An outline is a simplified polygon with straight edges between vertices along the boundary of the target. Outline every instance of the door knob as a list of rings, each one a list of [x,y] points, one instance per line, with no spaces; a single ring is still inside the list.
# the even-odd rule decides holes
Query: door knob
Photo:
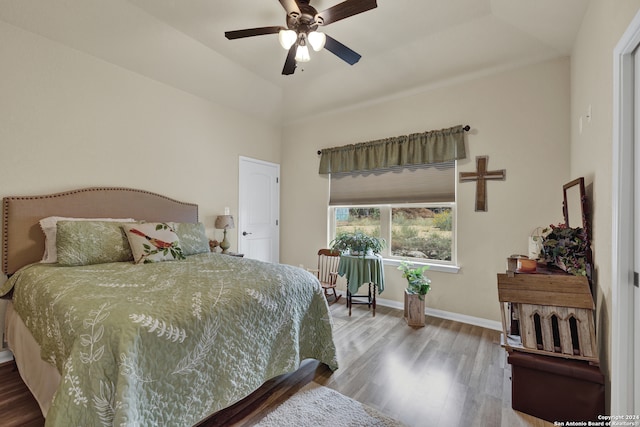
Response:
[[[249,232],[243,231],[242,235],[245,236],[252,234],[253,233]]]

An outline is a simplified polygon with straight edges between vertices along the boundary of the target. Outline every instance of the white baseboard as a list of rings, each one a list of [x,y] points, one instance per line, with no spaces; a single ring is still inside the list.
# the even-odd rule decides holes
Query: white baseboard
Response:
[[[466,315],[457,313],[449,312],[441,310],[426,308],[425,313],[431,316],[459,322],[489,329],[502,332],[502,326],[501,322]]]
[[[0,351],[0,364],[13,360],[13,355],[11,351],[7,349],[8,350],[4,350]]]
[[[501,322],[466,315],[457,313],[450,312],[426,307],[425,311],[425,315],[459,322],[498,331],[502,331],[502,326]],[[387,300],[378,298],[376,300],[378,305],[404,310],[404,306],[403,303],[391,300]]]

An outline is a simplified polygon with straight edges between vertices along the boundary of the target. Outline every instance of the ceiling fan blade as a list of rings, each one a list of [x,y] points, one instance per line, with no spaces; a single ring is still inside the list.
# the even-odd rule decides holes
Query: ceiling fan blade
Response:
[[[323,22],[323,26],[369,10],[376,8],[377,4],[376,0],[347,0],[318,13],[318,16],[322,18]]]
[[[281,4],[286,11],[288,16],[289,15],[293,12],[298,13],[296,14],[301,15],[301,12],[297,3],[295,0],[279,0]]]
[[[359,61],[361,57],[361,55],[334,39],[328,35],[326,35],[326,42],[324,47],[331,52],[343,60],[351,65],[353,65]]]
[[[225,37],[230,40],[248,37],[264,35],[271,34],[277,34],[280,30],[285,28],[278,26],[271,26],[269,27],[263,27],[247,29],[233,31],[229,31],[225,32]]]
[[[283,75],[290,75],[294,73],[297,65],[295,58],[296,54],[297,44],[294,44],[289,50],[282,72]]]

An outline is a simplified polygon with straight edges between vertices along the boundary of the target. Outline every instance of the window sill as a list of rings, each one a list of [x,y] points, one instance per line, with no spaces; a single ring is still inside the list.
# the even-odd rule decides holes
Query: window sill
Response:
[[[461,267],[456,265],[450,265],[433,263],[425,262],[420,262],[408,260],[390,259],[384,258],[384,266],[391,266],[395,267],[399,266],[402,261],[406,261],[416,266],[429,265],[429,271],[434,271],[454,274],[458,273]]]

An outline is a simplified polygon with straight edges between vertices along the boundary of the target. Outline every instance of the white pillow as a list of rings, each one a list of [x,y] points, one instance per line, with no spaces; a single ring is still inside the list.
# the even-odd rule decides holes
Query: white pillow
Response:
[[[43,257],[41,261],[43,263],[57,263],[56,237],[57,231],[57,221],[92,221],[115,222],[135,222],[136,220],[132,218],[115,219],[111,218],[76,218],[52,216],[44,218],[39,221],[42,230],[45,236],[45,247]]]

